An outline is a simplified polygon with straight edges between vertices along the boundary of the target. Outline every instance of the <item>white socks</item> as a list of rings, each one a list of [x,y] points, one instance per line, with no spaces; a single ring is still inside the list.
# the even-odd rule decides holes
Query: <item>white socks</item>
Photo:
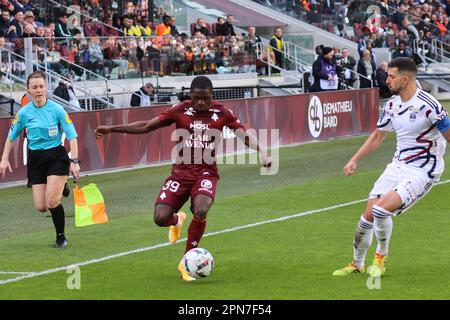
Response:
[[[390,239],[392,234],[393,224],[392,217],[392,213],[374,204],[372,212],[374,219],[374,226],[376,237],[378,241],[376,252],[385,256],[388,254],[388,248]]]
[[[366,253],[372,242],[373,234],[373,222],[367,221],[362,215],[360,219],[355,233],[354,244],[354,260],[358,268],[360,269],[364,266]]]

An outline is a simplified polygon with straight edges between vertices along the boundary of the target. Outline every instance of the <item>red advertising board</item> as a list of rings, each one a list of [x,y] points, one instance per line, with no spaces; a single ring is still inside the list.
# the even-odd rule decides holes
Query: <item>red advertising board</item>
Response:
[[[225,101],[224,104],[231,108],[246,128],[259,129],[279,129],[279,145],[297,144],[320,139],[326,139],[368,133],[375,128],[379,110],[378,89],[364,89],[362,90],[338,91],[327,93],[316,93],[277,97],[267,97]],[[78,133],[79,157],[82,162],[81,168],[84,172],[153,164],[170,161],[172,148],[175,144],[171,139],[171,134],[175,127],[174,125],[144,135],[116,134],[109,135],[101,140],[95,140],[94,129],[101,124],[119,124],[150,119],[158,115],[165,110],[168,106],[148,107],[107,110],[91,112],[72,113],[71,117]],[[0,185],[9,182],[26,180],[26,167],[24,163],[23,138],[15,144],[10,156],[13,173],[8,172],[5,179],[0,181]],[[1,118],[0,123],[0,145],[2,151],[12,118]],[[68,141],[65,144],[68,149]]]

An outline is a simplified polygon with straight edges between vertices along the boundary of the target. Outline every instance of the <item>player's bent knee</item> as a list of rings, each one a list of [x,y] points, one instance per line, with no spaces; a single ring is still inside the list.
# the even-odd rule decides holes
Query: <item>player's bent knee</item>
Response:
[[[35,207],[38,211],[43,213],[47,212],[48,208],[44,205],[35,205]]]
[[[194,207],[194,212],[193,212],[196,217],[204,219],[205,218],[206,218],[210,206],[205,204],[206,205],[202,205]]]
[[[169,219],[167,216],[159,214],[155,212],[154,219],[155,224],[161,227],[167,226]]]
[[[154,216],[154,220],[155,224],[161,227],[167,226],[170,220],[174,213],[172,208],[168,206],[158,205],[155,207]]]
[[[47,200],[47,204],[46,202],[47,207],[51,209],[54,208],[58,207],[59,206],[61,202],[60,203],[60,199],[56,198],[50,198],[48,199]]]

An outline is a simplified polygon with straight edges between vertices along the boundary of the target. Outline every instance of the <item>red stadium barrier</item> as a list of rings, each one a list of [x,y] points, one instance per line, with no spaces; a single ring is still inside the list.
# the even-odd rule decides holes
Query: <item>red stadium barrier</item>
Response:
[[[280,146],[307,142],[319,139],[325,139],[362,134],[372,131],[375,127],[379,112],[378,89],[362,89],[364,90],[338,91],[330,93],[316,93],[279,97],[270,97],[225,101],[224,104],[230,108],[247,128],[258,129],[279,129]],[[115,124],[126,123],[153,118],[165,110],[168,106],[157,106],[153,107],[134,108],[72,113],[71,117],[78,131],[79,157],[82,161],[81,167],[83,172],[120,168],[138,165],[147,165],[170,161],[172,148],[175,143],[170,140],[174,125],[144,135],[114,134],[106,136],[103,140],[96,140],[93,130],[100,124]],[[26,170],[23,159],[23,139],[19,139],[11,153],[10,160],[13,171],[12,175],[8,172],[5,179],[0,181],[0,185],[10,182],[26,180]],[[2,149],[10,127],[11,118],[1,118],[0,123],[0,141]],[[68,149],[68,141],[65,144]]]

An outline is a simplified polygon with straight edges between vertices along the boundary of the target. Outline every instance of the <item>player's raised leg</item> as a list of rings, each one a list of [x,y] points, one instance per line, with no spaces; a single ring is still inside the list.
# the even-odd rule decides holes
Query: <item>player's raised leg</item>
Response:
[[[180,239],[181,233],[181,228],[186,218],[186,213],[182,212],[175,213],[175,210],[173,206],[166,204],[162,204],[160,203],[155,205],[154,220],[157,225],[161,227],[170,227],[169,232],[169,242],[174,243]]]
[[[367,206],[365,210],[358,223],[356,230],[353,244],[354,248],[354,258],[352,262],[346,266],[333,272],[333,276],[346,276],[355,273],[360,273],[364,272],[365,268],[365,259],[367,251],[370,246],[372,242],[373,236],[373,223],[372,208],[377,199],[369,199]]]
[[[186,252],[193,248],[198,247],[200,241],[205,231],[207,218],[207,214],[214,200],[210,197],[203,194],[199,194],[192,200],[192,210],[194,215],[188,229],[188,238],[186,244]]]

